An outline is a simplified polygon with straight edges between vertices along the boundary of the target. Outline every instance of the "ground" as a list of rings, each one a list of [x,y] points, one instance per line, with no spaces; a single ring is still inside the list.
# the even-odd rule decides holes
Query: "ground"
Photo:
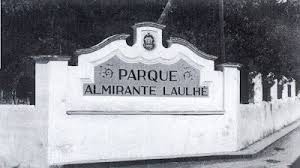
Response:
[[[232,160],[228,159],[229,160],[197,161],[191,161],[169,162],[156,162],[145,164],[137,164],[133,165],[129,164],[100,164],[78,165],[74,165],[64,166],[67,168],[129,168],[283,168],[291,166],[291,168],[300,168],[300,127],[296,128],[296,129],[267,148],[260,154],[254,158]],[[296,161],[297,157],[299,159]]]
[[[197,168],[199,167],[204,168],[259,168],[282,168],[290,166],[294,163],[296,159],[300,160],[300,127],[298,127],[298,128],[291,132],[290,134],[276,142],[270,146],[268,148],[255,158],[251,159],[228,160],[226,161],[219,161],[216,163],[210,163],[212,162],[195,164],[195,165],[190,167]],[[293,164],[292,168],[300,168],[300,164],[297,160],[298,166]]]

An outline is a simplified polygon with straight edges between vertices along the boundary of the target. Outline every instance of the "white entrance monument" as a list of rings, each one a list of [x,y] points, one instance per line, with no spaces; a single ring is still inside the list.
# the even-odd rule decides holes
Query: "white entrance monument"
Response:
[[[134,44],[130,47],[126,42],[127,34],[115,35],[90,48],[77,50],[78,60],[78,66],[68,66],[69,57],[53,56],[42,56],[36,57],[36,107],[44,114],[48,121],[47,135],[48,139],[48,164],[55,165],[77,163],[117,161],[192,156],[210,153],[232,151],[238,150],[237,125],[237,120],[239,108],[240,74],[238,64],[221,64],[215,69],[214,61],[216,57],[202,52],[185,40],[177,38],[170,38],[167,48],[162,45],[162,35],[163,25],[149,22],[134,24]]]

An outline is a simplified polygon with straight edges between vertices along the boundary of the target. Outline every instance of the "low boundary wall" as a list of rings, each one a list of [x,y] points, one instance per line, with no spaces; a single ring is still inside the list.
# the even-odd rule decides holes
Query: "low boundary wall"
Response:
[[[37,111],[35,107],[30,105],[0,105],[0,168],[4,168],[17,167],[21,168],[25,167],[35,168],[48,167],[45,165],[47,162],[47,140],[46,142],[47,134],[47,123],[41,114]]]
[[[295,98],[280,99],[270,102],[262,102],[255,104],[240,104],[240,113],[238,123],[238,144],[240,149],[244,148],[253,143],[273,133],[290,124],[300,118],[300,98],[293,97]]]
[[[47,161],[47,122],[45,116],[38,112],[34,106],[26,105],[1,105],[0,110],[0,167],[10,167],[20,165],[20,167],[29,167],[33,168],[46,167]],[[289,98],[285,100],[278,100],[270,102],[263,102],[256,104],[241,104],[240,109],[238,125],[238,144],[240,149],[244,148],[253,143],[275,132],[299,119],[300,119],[300,98]]]

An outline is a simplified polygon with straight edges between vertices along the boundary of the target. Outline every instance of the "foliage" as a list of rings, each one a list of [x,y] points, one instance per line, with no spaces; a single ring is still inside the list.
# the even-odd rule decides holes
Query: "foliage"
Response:
[[[245,65],[251,71],[258,71],[262,73],[265,78],[271,71],[275,74],[276,78],[280,78],[282,75],[291,76],[292,69],[296,64],[295,58],[299,56],[300,50],[300,5],[299,1],[288,1],[285,3],[279,3],[274,0],[251,0],[253,1],[243,0],[238,1],[228,0],[225,6],[227,11],[225,19],[227,23],[225,28],[227,33],[227,57],[228,59],[237,61]]]
[[[19,73],[25,69],[14,69],[15,64],[22,64],[24,58],[32,55],[49,54],[55,54],[72,55],[76,49],[90,47],[108,36],[119,33],[132,33],[130,26],[137,22],[146,21],[157,21],[168,1],[146,0],[133,1],[129,0],[50,0],[33,0],[29,1],[11,0],[3,0],[1,6],[2,16],[2,49],[1,53],[4,67],[4,71],[12,71]],[[274,0],[226,0],[224,5],[225,11],[225,26],[226,54],[227,60],[241,63],[250,71],[260,71],[264,76],[273,71],[277,79],[283,75],[291,77],[291,71],[296,65],[294,60],[298,57],[300,50],[300,2],[291,0],[284,3]],[[164,40],[170,36],[182,37],[194,44],[201,50],[213,55],[220,55],[219,39],[218,0],[175,0],[172,10],[166,17],[164,22],[167,26],[164,35]]]

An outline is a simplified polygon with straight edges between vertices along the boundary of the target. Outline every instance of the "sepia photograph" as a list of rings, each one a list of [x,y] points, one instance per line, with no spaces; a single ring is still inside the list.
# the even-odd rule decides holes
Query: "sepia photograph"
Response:
[[[1,43],[0,66],[0,168],[300,168],[300,0],[1,0]]]

